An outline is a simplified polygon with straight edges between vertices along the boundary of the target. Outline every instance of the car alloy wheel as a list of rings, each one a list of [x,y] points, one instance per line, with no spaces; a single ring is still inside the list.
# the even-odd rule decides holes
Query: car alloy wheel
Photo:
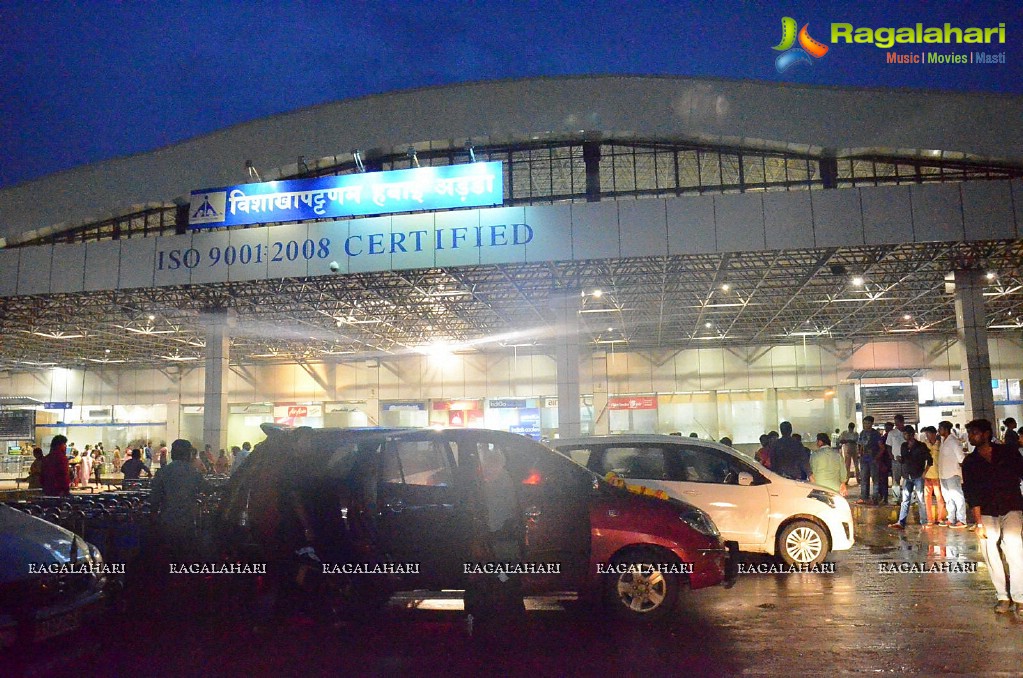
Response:
[[[647,621],[659,620],[671,612],[678,602],[680,587],[679,576],[672,574],[663,573],[652,567],[653,563],[661,562],[665,559],[637,554],[621,559],[615,559],[615,566],[634,565],[636,570],[612,575],[609,584],[609,593],[617,615],[626,618]]]
[[[790,565],[815,565],[823,562],[828,552],[827,543],[827,536],[819,526],[810,521],[800,520],[790,524],[784,529],[779,538],[780,547],[779,551],[783,561]]]

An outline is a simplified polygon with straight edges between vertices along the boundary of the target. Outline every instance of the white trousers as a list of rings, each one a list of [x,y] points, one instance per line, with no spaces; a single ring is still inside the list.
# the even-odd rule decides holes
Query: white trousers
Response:
[[[1006,572],[1002,562],[1001,554],[1005,555],[1005,561],[1008,566],[1009,585],[1011,586],[1011,597],[1014,602],[1023,603],[1023,511],[1013,511],[1001,516],[981,515],[981,521],[987,537],[981,541],[981,549],[999,600],[1006,600],[1010,598],[1006,583]]]

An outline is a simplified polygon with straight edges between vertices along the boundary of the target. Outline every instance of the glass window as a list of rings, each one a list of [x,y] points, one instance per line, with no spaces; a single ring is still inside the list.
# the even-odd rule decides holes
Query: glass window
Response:
[[[679,460],[684,480],[691,482],[726,484],[738,484],[738,473],[743,472],[751,473],[756,481],[759,474],[755,473],[752,468],[733,456],[715,450],[695,447],[679,447]]]
[[[394,443],[393,448],[385,455],[382,482],[400,483],[427,486],[447,486],[453,483],[452,471],[449,465],[446,451],[431,440],[399,440]]]
[[[601,473],[613,472],[623,478],[662,480],[669,479],[666,468],[664,455],[662,449],[655,447],[607,447],[604,453],[601,466]]]
[[[588,466],[590,451],[588,448],[580,448],[576,449],[571,449],[561,450],[562,454],[566,455],[574,462],[583,466]]]

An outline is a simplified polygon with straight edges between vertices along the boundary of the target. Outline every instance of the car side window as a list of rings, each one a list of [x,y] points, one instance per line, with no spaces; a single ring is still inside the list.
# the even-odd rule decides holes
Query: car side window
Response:
[[[731,455],[712,449],[693,446],[678,447],[679,460],[684,480],[691,482],[738,485],[738,473],[745,472],[753,475],[755,485],[762,476],[751,467]]]
[[[560,449],[560,453],[570,458],[574,462],[584,467],[588,466],[591,451],[587,448],[572,448],[570,449]]]
[[[600,474],[612,472],[623,478],[659,480],[669,480],[670,476],[666,464],[664,452],[660,447],[644,446],[605,447],[601,461],[600,468]]]
[[[387,483],[401,483],[409,485],[434,486],[449,486],[453,484],[453,474],[450,466],[447,451],[433,440],[397,440],[392,442],[385,457],[380,481]]]

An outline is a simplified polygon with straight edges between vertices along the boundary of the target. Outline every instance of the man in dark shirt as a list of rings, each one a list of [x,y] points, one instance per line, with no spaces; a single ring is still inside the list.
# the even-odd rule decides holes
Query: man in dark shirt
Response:
[[[985,419],[976,419],[966,425],[969,441],[975,448],[974,452],[966,456],[962,464],[963,488],[977,525],[976,532],[981,541],[981,547],[998,599],[995,609],[996,613],[1014,612],[1017,618],[1023,618],[1023,496],[1020,491],[1020,483],[1023,479],[1023,458],[1017,450],[991,442],[992,434],[992,423]],[[1006,572],[1002,562],[1003,555],[1008,568],[1011,597],[1006,585]]]
[[[799,440],[792,437],[792,424],[786,420],[780,423],[781,436],[775,443],[771,451],[771,470],[782,476],[798,480],[808,480],[811,476],[808,451]]]
[[[915,430],[912,426],[904,426],[901,432],[905,439],[901,446],[899,453],[902,469],[901,504],[898,522],[892,523],[889,527],[897,529],[905,529],[911,502],[914,491],[918,497],[921,527],[929,527],[927,516],[926,503],[924,499],[924,474],[929,466],[933,465],[933,458],[928,447],[916,439]]]
[[[142,454],[142,450],[138,449],[131,450],[131,458],[122,464],[121,469],[125,480],[136,480],[140,478],[140,474],[144,472],[147,477],[152,477],[150,470],[141,460]]]
[[[1006,430],[1003,439],[1005,445],[1014,450],[1019,450],[1020,442],[1020,438],[1018,432],[1016,431],[1017,423],[1015,419],[1011,417],[1004,419],[1004,423]]]
[[[64,435],[56,435],[51,441],[49,454],[43,458],[40,479],[40,483],[44,494],[58,496],[70,494],[70,482],[69,463],[66,455],[67,439]]]
[[[857,442],[860,464],[858,476],[861,498],[855,503],[859,504],[878,503],[880,496],[879,456],[883,455],[884,449],[880,433],[873,428],[874,424],[874,417],[869,415],[863,418],[863,427]],[[870,492],[873,483],[873,493]]]

